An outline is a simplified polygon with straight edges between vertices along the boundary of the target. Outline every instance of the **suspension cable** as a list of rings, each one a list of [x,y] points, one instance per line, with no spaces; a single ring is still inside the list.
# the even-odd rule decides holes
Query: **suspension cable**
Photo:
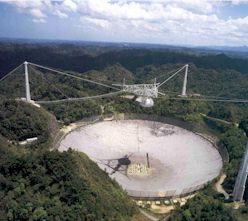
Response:
[[[111,88],[119,91],[121,89],[112,86],[97,82],[96,82],[92,80],[87,79],[77,76],[71,74],[56,70],[51,68],[36,64],[28,62],[30,64],[37,67],[48,70],[54,72],[58,73],[59,74],[75,78],[79,80],[81,80],[91,83],[99,85],[107,88]]]
[[[233,97],[229,98],[231,97],[218,97],[214,96],[202,95],[201,97],[208,99],[216,99],[214,98],[218,99],[222,99],[225,100],[223,99],[228,100],[232,99],[235,100],[246,100],[244,99],[231,98]]]
[[[159,84],[157,88],[161,87],[161,86],[167,82],[180,72],[182,70],[187,66],[185,65],[182,67],[172,75],[166,79],[166,80]]]
[[[36,103],[43,104],[56,103],[67,102],[85,100],[94,99],[112,96],[122,93],[124,92],[118,88],[105,84],[97,82],[87,79],[71,74],[40,65],[28,62],[30,65],[57,73],[66,76],[98,85],[108,88],[111,88],[119,91],[115,92],[112,92],[100,95],[89,96],[85,97],[73,98],[69,98],[59,90],[63,95],[67,97],[66,99],[55,100],[51,101],[36,101]],[[177,97],[165,97],[166,94],[159,92],[160,96],[161,94],[162,96],[158,98],[163,98],[169,100],[175,100],[196,101],[202,101],[219,102],[223,102],[242,103],[248,103],[248,100],[244,99],[229,98],[225,97],[205,96],[199,98]],[[181,71],[187,66],[185,65],[179,69],[172,75],[156,87],[158,88],[168,81]],[[2,81],[14,72],[24,64],[22,63],[3,77],[0,79],[0,83]],[[50,83],[43,75],[41,72],[42,76],[43,80],[44,79]],[[158,76],[159,79],[162,76]],[[57,87],[54,88],[58,89]]]
[[[62,92],[59,88],[54,85],[56,84],[51,83],[48,79],[47,80],[42,72],[38,72],[41,74],[42,79],[46,81],[47,83],[53,87],[62,95],[67,98],[69,98],[67,95]],[[32,66],[31,69],[31,70],[35,70],[36,71]],[[31,78],[30,81],[31,83]]]
[[[84,75],[83,75],[85,79],[91,80],[93,78],[96,80],[98,80],[107,84],[113,85],[116,84],[120,83],[120,81],[112,81],[105,79],[100,79],[99,77],[95,76],[90,76],[89,73],[85,72],[84,71]],[[75,74],[72,72],[68,72],[67,70],[67,73],[71,74]],[[103,71],[102,73],[104,73]]]
[[[122,93],[122,91],[116,91],[118,92],[113,92],[100,95],[90,96],[86,97],[74,98],[70,98],[57,100],[49,101],[35,101],[36,103],[41,104],[57,103],[67,102],[71,102],[85,100],[94,99],[106,97],[112,96]]]
[[[216,98],[216,99],[211,98],[213,99],[209,98],[188,98],[178,97],[168,98],[168,97],[164,99],[171,100],[177,100],[192,101],[203,101],[218,102],[224,102],[239,103],[248,103],[248,100],[242,99],[220,99]]]
[[[196,98],[190,98],[193,99],[214,99],[229,100],[244,100],[246,99],[242,99],[230,97],[221,97],[206,95],[199,94]],[[175,96],[178,95],[178,92],[172,91],[168,91],[162,90],[164,91],[160,91],[161,94],[172,95],[174,94]],[[185,97],[185,99],[189,99],[191,95],[195,96],[193,95],[195,94],[188,94],[188,98]]]
[[[181,68],[173,69],[173,70],[168,72],[168,73],[160,75],[156,77],[149,80],[150,81],[154,81],[154,79],[159,79],[165,76],[167,76],[171,74],[172,74],[182,68],[180,67]]]
[[[2,81],[14,72],[23,65],[23,63],[21,64],[7,74],[0,79],[0,83]]]

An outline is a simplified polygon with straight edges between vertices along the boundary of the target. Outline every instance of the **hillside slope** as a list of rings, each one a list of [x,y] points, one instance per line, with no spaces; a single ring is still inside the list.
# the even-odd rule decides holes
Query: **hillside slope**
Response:
[[[51,114],[43,109],[44,108],[39,108],[24,102],[20,101],[6,100],[2,100],[0,103],[0,135],[4,136],[9,140],[17,143],[25,140],[28,138],[37,137],[38,139],[34,146],[39,147],[44,146],[48,147],[51,141],[53,136],[57,133],[58,129],[57,123],[55,117]]]
[[[0,109],[0,125],[1,129],[0,142],[0,218],[3,220],[86,220],[90,221],[101,220],[125,221],[131,219],[132,215],[136,213],[137,209],[132,200],[128,198],[126,194],[117,183],[109,178],[107,174],[103,171],[84,154],[69,150],[68,152],[48,151],[50,132],[47,116],[44,115],[45,111],[41,108],[40,109],[21,102],[11,101],[1,102]],[[41,138],[39,142],[34,145],[20,146],[14,146],[15,142],[11,142],[8,140],[17,140],[27,138],[36,135]]]

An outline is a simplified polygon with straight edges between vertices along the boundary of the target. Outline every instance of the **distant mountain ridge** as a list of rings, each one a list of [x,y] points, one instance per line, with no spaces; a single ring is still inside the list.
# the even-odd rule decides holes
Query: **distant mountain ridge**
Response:
[[[195,48],[203,49],[212,50],[227,51],[243,52],[247,52],[248,54],[248,46],[206,46],[200,47],[201,46]]]
[[[213,51],[230,52],[244,52],[248,53],[248,46],[245,45],[241,46],[229,46],[225,45],[221,46],[214,45],[210,46],[206,46],[202,45],[203,46],[187,45],[181,45],[153,43],[148,43],[126,42],[109,42],[97,41],[75,40],[66,40],[44,39],[35,39],[15,38],[0,38],[0,43],[29,44],[67,44],[71,45],[88,46],[98,47],[123,48],[130,48],[153,49],[161,49],[184,50],[190,50],[195,51],[204,49],[205,50],[209,50],[209,52]]]
[[[24,44],[0,43],[0,77],[1,77],[26,60],[31,62],[66,70],[68,70],[82,73],[91,70],[100,70],[107,67],[109,65],[114,65],[118,63],[127,69],[132,72],[141,66],[150,65],[161,65],[171,63],[194,63],[197,67],[209,69],[230,69],[238,71],[244,74],[248,74],[248,64],[247,59],[243,58],[231,57],[226,54],[215,51],[212,53],[207,53],[202,49],[196,53],[191,50],[161,50],[138,48],[124,48],[126,49],[92,46],[83,46],[68,44]]]

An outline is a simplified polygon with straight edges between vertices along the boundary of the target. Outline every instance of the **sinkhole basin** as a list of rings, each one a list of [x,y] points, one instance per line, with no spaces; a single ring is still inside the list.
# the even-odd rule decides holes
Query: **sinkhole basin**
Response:
[[[204,187],[204,185],[219,175],[223,165],[221,156],[213,144],[204,138],[192,132],[179,127],[159,122],[142,120],[121,120],[117,121],[105,121],[92,124],[79,128],[66,135],[59,145],[59,150],[62,151],[71,148],[86,153],[91,159],[97,163],[100,168],[108,173],[111,178],[115,179],[130,196],[138,198],[167,198],[186,195],[196,191]]]

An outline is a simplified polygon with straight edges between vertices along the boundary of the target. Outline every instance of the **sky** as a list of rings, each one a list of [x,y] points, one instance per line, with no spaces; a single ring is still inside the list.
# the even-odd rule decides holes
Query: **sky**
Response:
[[[175,45],[206,46],[241,46],[248,45],[248,1],[241,0],[223,1],[217,0],[213,1],[199,0],[89,0],[0,0],[0,37],[9,38],[48,39],[73,40],[119,42],[149,43]]]

